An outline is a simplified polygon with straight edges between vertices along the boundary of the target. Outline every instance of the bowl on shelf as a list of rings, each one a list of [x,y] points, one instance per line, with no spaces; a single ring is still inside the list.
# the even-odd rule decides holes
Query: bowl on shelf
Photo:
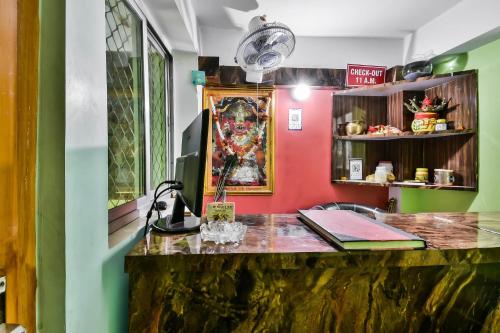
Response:
[[[424,76],[429,76],[432,74],[433,66],[431,62],[429,61],[424,60],[422,61],[417,61],[410,63],[403,67],[402,72],[404,79],[410,81],[414,81],[418,78]]]
[[[364,133],[365,131],[365,125],[364,121],[353,121],[346,124],[346,131],[347,135],[359,135]]]

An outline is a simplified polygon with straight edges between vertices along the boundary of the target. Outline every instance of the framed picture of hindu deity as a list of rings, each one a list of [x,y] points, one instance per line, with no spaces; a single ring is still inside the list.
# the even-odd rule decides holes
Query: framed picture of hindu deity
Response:
[[[218,182],[221,177],[228,195],[269,195],[273,193],[274,181],[274,91],[270,89],[243,89],[221,88],[205,88],[203,99],[204,108],[209,108],[211,113],[207,153],[207,161],[205,181],[205,194],[212,195],[216,192]],[[227,172],[229,164],[231,166]]]

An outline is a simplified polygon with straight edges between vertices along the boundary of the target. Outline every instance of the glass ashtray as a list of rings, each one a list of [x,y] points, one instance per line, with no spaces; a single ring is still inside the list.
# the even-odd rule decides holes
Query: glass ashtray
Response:
[[[210,222],[204,223],[200,226],[200,232],[202,241],[212,241],[217,244],[234,243],[238,243],[242,241],[244,237],[247,227],[240,222],[234,222],[230,223],[226,221],[208,221]]]

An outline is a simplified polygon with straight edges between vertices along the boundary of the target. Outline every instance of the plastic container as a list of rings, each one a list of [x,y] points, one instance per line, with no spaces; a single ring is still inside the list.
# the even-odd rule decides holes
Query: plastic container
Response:
[[[446,119],[438,119],[436,124],[435,127],[435,131],[442,131],[447,130],[447,123]]]
[[[387,172],[388,173],[392,173],[393,171],[393,165],[391,161],[379,161],[379,162],[378,166],[382,166],[386,168]]]
[[[374,176],[374,178],[375,182],[384,183],[387,181],[387,170],[385,166],[377,166],[376,169]]]

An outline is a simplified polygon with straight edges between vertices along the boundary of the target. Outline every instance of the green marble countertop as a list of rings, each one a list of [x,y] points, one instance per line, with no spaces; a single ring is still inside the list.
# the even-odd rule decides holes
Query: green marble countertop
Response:
[[[231,259],[245,259],[247,264],[277,269],[300,269],[306,266],[310,268],[347,267],[362,265],[380,265],[401,267],[461,264],[500,263],[500,213],[425,213],[421,214],[384,214],[376,216],[378,220],[426,239],[428,248],[422,250],[339,251],[324,240],[300,221],[295,214],[267,215],[245,215],[236,217],[248,226],[245,237],[241,244],[233,245],[221,245],[201,241],[199,233],[168,235],[152,233],[138,243],[126,257],[126,271],[130,265],[149,265],[155,261],[164,264],[175,264],[176,269],[198,270],[202,266],[223,262],[227,262]]]
[[[126,269],[129,274],[129,332],[139,333],[162,332],[290,332],[294,333],[355,332],[497,332],[500,325],[500,237],[497,233],[500,223],[500,213],[450,213],[408,215],[395,214],[378,216],[379,220],[427,239],[428,249],[418,250],[338,251],[297,219],[295,215],[250,215],[237,217],[248,226],[245,238],[240,245],[218,245],[201,241],[199,234],[167,235],[152,234],[139,242],[126,258]]]

